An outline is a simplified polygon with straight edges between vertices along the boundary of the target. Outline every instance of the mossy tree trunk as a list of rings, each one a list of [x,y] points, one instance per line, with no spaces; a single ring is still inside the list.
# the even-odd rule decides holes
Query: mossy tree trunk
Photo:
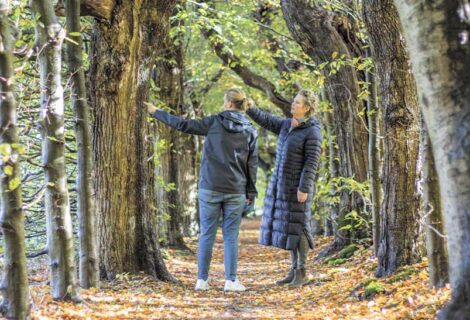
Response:
[[[148,100],[150,74],[169,28],[169,18],[173,11],[176,0],[140,0],[116,2],[109,20],[98,20],[95,24],[93,32],[90,74],[90,95],[95,114],[93,132],[93,141],[96,171],[95,188],[97,202],[99,239],[100,239],[100,268],[103,275],[110,279],[114,278],[118,273],[143,271],[148,274],[163,280],[174,280],[167,270],[161,255],[158,239],[156,216],[153,151],[153,146],[149,138],[149,129],[146,109],[142,103]]]

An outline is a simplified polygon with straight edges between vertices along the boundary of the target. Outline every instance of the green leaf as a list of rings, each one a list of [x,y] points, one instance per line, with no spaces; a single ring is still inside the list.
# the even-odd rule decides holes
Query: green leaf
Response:
[[[19,187],[21,183],[21,181],[20,177],[17,176],[9,181],[8,185],[9,189],[9,191],[12,191]]]
[[[13,173],[13,167],[8,165],[6,166],[5,166],[3,170],[4,172],[7,176],[11,176]]]
[[[64,37],[65,40],[70,42],[76,45],[79,45],[76,41],[68,37]]]
[[[12,149],[10,144],[2,143],[4,144],[0,144],[0,154],[4,156],[10,156]]]

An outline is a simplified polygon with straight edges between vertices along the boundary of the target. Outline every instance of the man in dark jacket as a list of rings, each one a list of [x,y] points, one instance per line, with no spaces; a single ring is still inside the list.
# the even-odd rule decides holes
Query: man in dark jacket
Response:
[[[195,120],[183,119],[156,108],[152,104],[147,104],[149,112],[158,120],[182,132],[205,136],[202,162],[200,170],[199,190],[200,234],[198,250],[198,278],[195,290],[208,290],[208,276],[214,242],[220,214],[223,214],[224,260],[226,281],[224,291],[242,291],[246,288],[237,280],[238,240],[238,232],[245,203],[252,203],[257,195],[256,186],[256,175],[258,163],[257,146],[257,131],[244,114],[248,102],[242,90],[234,88],[225,92],[224,99],[224,111],[218,114]]]

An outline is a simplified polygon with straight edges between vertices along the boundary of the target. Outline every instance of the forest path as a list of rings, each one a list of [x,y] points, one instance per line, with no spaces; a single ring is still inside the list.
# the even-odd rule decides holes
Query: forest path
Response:
[[[210,274],[210,290],[205,292],[193,291],[197,269],[195,254],[170,249],[167,264],[171,272],[182,283],[178,284],[163,283],[142,275],[137,276],[121,275],[114,282],[104,282],[100,290],[82,290],[83,303],[77,305],[52,301],[48,292],[49,288],[44,282],[46,278],[45,270],[33,277],[32,290],[33,304],[33,319],[147,319],[172,318],[185,319],[189,318],[216,319],[230,318],[295,319],[433,319],[436,312],[449,298],[449,288],[437,291],[426,288],[428,279],[425,262],[405,268],[394,276],[368,284],[369,288],[375,287],[382,292],[369,299],[364,299],[365,284],[373,280],[376,263],[368,249],[361,249],[345,262],[339,265],[314,262],[313,257],[332,239],[321,237],[316,240],[316,249],[309,253],[308,272],[311,283],[301,288],[293,289],[273,285],[275,281],[283,277],[289,268],[289,252],[257,244],[259,220],[243,220],[240,233],[239,279],[249,289],[244,293],[225,293],[223,289],[224,283],[222,241],[220,231],[217,237]],[[188,246],[196,252],[197,239],[188,239]]]

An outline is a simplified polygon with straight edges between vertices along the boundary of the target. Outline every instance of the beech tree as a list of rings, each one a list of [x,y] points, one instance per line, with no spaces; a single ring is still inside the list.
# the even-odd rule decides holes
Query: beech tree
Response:
[[[91,131],[89,117],[89,109],[85,83],[85,78],[82,60],[82,37],[80,27],[80,0],[66,0],[66,12],[68,36],[74,41],[67,42],[67,52],[69,68],[72,82],[71,103],[76,119],[77,159],[78,172],[77,177],[77,210],[80,225],[79,229],[80,249],[79,258],[80,260],[79,265],[80,285],[84,288],[95,287],[99,286],[98,253],[96,235],[95,208],[93,187],[92,180],[92,152]]]
[[[439,181],[446,230],[448,235],[449,273],[452,291],[451,303],[438,314],[439,319],[466,319],[470,313],[470,261],[468,253],[470,249],[470,110],[470,69],[469,24],[467,9],[468,4],[458,1],[450,1],[440,0],[429,2],[418,0],[407,1],[403,0],[394,0],[403,26],[410,51],[413,72],[416,80],[420,102],[430,138]]]
[[[3,235],[4,249],[4,268],[3,277],[0,287],[3,297],[0,311],[8,319],[30,319],[30,306],[25,247],[24,220],[19,160],[23,148],[19,143],[16,108],[16,103],[13,91],[14,87],[13,78],[13,57],[12,53],[14,45],[8,15],[10,8],[8,0],[1,0],[0,5],[0,87],[1,91],[0,102],[0,151],[2,158],[0,166],[2,173],[0,186],[1,198],[1,209],[0,224]]]
[[[421,148],[421,155],[423,171],[422,183],[423,195],[423,203],[426,240],[426,246],[429,268],[429,283],[430,287],[435,287],[440,288],[445,286],[449,279],[448,269],[448,257],[446,245],[446,237],[444,227],[442,204],[439,183],[430,138],[423,119],[421,120],[421,134],[420,138]]]
[[[45,207],[47,222],[47,247],[50,259],[52,298],[57,299],[71,299],[76,301],[80,300],[76,278],[76,268],[74,259],[75,255],[73,241],[72,224],[70,212],[69,199],[65,169],[65,160],[64,147],[65,143],[64,130],[64,111],[63,88],[61,82],[61,52],[65,31],[58,22],[51,2],[44,0],[33,0],[33,8],[37,16],[36,31],[38,42],[37,50],[40,72],[40,88],[41,122],[43,143],[42,148],[42,154],[43,164],[46,181]]]

